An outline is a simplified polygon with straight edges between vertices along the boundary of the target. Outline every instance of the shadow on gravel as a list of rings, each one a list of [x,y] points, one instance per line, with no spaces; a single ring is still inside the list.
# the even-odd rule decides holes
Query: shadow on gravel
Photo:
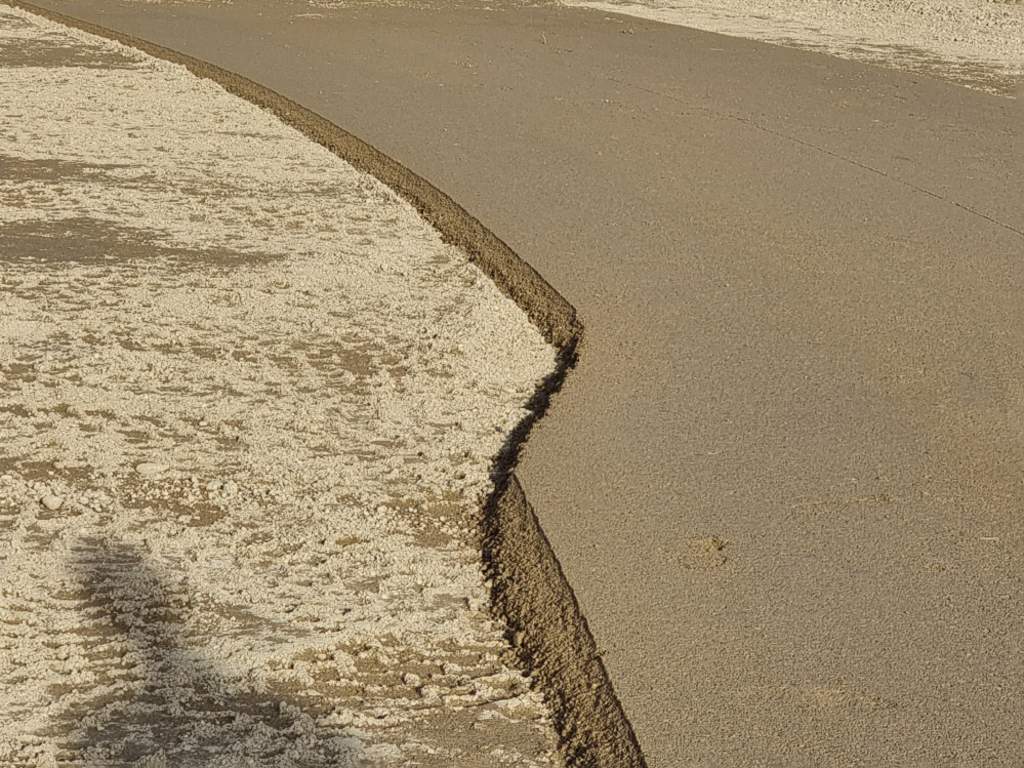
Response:
[[[158,265],[164,271],[176,268],[187,270],[206,268],[232,269],[244,266],[261,266],[282,260],[280,256],[232,251],[225,248],[174,247],[165,244],[166,239],[160,231],[116,225],[88,216],[78,216],[55,221],[32,221],[0,224],[0,248],[3,252],[5,266],[26,268],[84,266],[134,271],[143,268],[149,270]],[[0,161],[0,182],[4,179],[4,167]],[[59,177],[61,181],[74,177],[64,173]]]
[[[52,732],[60,746],[59,764],[83,768],[322,768],[345,768],[365,765],[359,741],[345,728],[317,726],[317,712],[309,701],[284,691],[256,691],[241,678],[228,676],[212,658],[216,651],[202,652],[203,638],[186,635],[184,618],[190,599],[187,589],[173,589],[136,548],[120,542],[88,540],[77,546],[73,566],[79,622],[74,632],[82,636],[82,647],[95,687],[93,693],[66,682],[64,691],[78,702],[63,713]]]

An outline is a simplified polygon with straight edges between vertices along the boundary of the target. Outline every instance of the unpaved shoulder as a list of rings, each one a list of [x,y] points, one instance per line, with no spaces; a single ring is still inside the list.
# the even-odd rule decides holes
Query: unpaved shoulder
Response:
[[[519,309],[390,190],[254,107],[172,65],[0,5],[0,398],[0,764],[15,766],[299,766],[377,764],[546,766],[556,763],[548,711],[510,659],[502,628],[490,618],[476,535],[480,499],[490,491],[489,466],[556,356]]]

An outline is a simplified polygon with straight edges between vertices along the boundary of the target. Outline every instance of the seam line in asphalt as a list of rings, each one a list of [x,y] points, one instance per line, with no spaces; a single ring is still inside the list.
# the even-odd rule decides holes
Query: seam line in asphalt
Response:
[[[609,81],[684,105],[692,110],[723,119],[738,122],[770,135],[810,149],[880,176],[888,180],[955,207],[969,214],[980,218],[1024,238],[1024,231],[1012,225],[958,201],[893,175],[883,170],[836,152],[814,143],[768,127],[748,117],[693,105],[673,95],[632,82],[613,77],[608,77]]]

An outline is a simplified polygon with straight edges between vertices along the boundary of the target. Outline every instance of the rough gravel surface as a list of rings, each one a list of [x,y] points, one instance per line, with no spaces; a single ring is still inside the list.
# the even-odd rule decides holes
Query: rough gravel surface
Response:
[[[545,766],[557,764],[548,710],[513,661],[501,627],[490,617],[476,534],[481,498],[490,491],[489,467],[555,355],[515,305],[391,191],[259,110],[181,68],[0,5],[0,597],[0,764],[7,766],[313,766],[378,765]]]

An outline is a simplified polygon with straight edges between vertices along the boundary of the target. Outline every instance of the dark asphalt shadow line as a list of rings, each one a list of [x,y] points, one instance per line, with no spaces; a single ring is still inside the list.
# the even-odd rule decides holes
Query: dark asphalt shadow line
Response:
[[[248,690],[244,681],[228,677],[214,658],[196,649],[198,639],[184,636],[184,620],[193,596],[172,589],[139,549],[123,542],[88,539],[75,544],[72,567],[78,623],[73,632],[85,638],[91,672],[105,683],[90,699],[75,691],[77,702],[52,723],[50,734],[62,754],[61,763],[81,768],[206,768],[213,764],[255,768],[343,768],[365,765],[356,739],[347,729],[317,727],[315,714],[301,698],[281,692]]]

